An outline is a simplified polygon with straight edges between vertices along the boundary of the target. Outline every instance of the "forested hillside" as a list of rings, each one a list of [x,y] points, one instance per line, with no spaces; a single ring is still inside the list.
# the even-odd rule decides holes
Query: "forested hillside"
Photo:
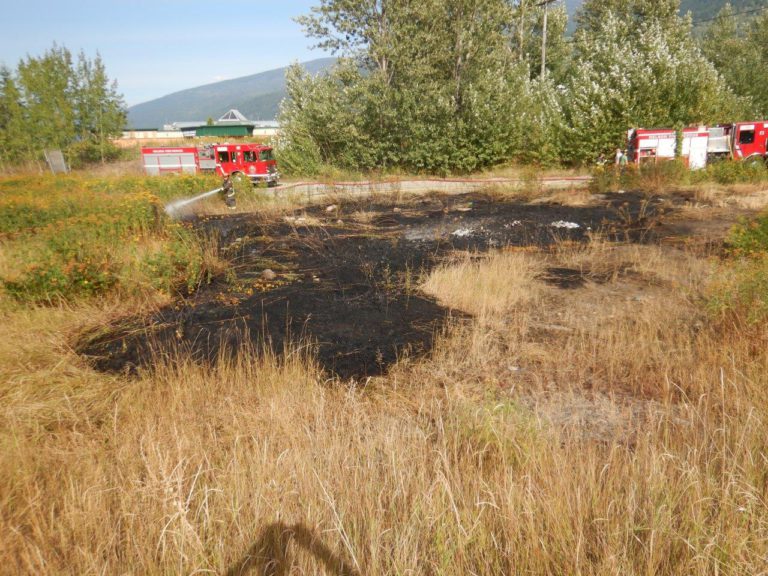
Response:
[[[693,15],[695,20],[707,19],[717,15],[718,12],[729,2],[734,9],[741,11],[741,10],[756,9],[766,6],[766,0],[682,0],[680,7],[681,14],[686,14],[689,10]],[[568,10],[569,16],[573,17],[578,9],[584,2],[584,0],[564,0],[564,3]]]
[[[254,120],[272,120],[276,117],[280,103],[285,95],[285,75],[287,68],[279,68],[273,70],[184,90],[147,102],[132,106],[128,111],[128,121],[130,126],[137,128],[160,128],[163,124],[179,121],[194,121],[205,120],[210,117],[218,118],[228,110],[234,108],[239,110],[248,118]],[[330,67],[335,62],[334,58],[323,58],[300,64],[310,73],[316,74]]]
[[[685,13],[689,10],[694,16],[694,20],[698,21],[711,18],[717,15],[720,10],[728,3],[737,11],[756,9],[766,7],[766,0],[681,0],[681,13]]]

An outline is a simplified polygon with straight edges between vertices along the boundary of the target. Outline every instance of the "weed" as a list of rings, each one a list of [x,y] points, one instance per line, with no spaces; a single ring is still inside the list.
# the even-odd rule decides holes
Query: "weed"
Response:
[[[691,179],[693,183],[699,183],[707,181],[713,181],[722,184],[755,183],[768,181],[768,169],[764,164],[760,163],[749,162],[730,160],[710,163],[705,170],[701,170],[691,173]]]
[[[148,289],[167,292],[182,284],[191,289],[198,284],[204,273],[203,247],[190,229],[169,219],[162,209],[163,198],[186,194],[207,184],[200,178],[156,179],[152,180],[131,178],[100,180],[70,176],[62,178],[44,177],[22,181],[11,179],[0,181],[0,238],[5,237],[6,269],[0,276],[3,289],[18,301],[48,302],[100,295],[116,290],[140,292]]]

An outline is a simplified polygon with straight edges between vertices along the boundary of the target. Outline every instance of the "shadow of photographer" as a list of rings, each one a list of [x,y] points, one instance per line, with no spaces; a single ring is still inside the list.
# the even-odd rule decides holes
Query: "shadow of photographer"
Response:
[[[353,567],[351,563],[342,558],[321,542],[316,534],[302,524],[287,525],[281,522],[277,522],[266,527],[258,541],[253,544],[245,555],[231,566],[225,573],[226,576],[243,576],[252,574],[256,576],[285,576],[290,573],[291,561],[288,545],[292,542],[304,549],[321,562],[329,573],[339,576],[360,576],[360,572]]]

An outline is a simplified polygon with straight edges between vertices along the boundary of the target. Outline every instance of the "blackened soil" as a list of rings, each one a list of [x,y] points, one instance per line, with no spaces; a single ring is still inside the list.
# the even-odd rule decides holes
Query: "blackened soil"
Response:
[[[586,283],[586,278],[581,270],[563,267],[548,267],[540,278],[547,283],[565,289],[573,289],[583,287]]]
[[[218,236],[222,254],[234,264],[230,273],[151,316],[131,319],[83,337],[77,348],[101,370],[130,372],[181,352],[200,361],[212,363],[247,346],[257,350],[269,347],[279,354],[297,342],[310,343],[313,354],[326,370],[345,378],[379,374],[402,355],[427,353],[451,312],[417,290],[418,279],[448,253],[458,250],[481,251],[508,246],[546,246],[560,240],[584,241],[591,231],[600,231],[611,238],[637,241],[647,234],[654,216],[653,202],[631,194],[610,196],[591,207],[536,205],[498,200],[478,193],[458,196],[424,197],[399,205],[360,201],[338,204],[332,209],[322,206],[270,219],[249,214],[199,219],[188,223],[204,234]],[[583,281],[575,272],[551,268],[549,281],[571,288]],[[268,279],[262,272],[270,268],[277,276]]]

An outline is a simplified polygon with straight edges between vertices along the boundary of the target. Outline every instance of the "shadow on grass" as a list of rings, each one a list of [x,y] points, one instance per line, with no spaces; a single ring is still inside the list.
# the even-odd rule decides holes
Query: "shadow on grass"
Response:
[[[291,570],[291,558],[288,546],[292,543],[304,549],[322,564],[327,572],[339,576],[360,576],[360,572],[352,567],[351,563],[335,553],[319,539],[318,535],[302,524],[287,525],[281,522],[277,522],[266,527],[258,541],[253,544],[243,557],[236,562],[225,572],[225,576],[284,576],[289,574]]]

